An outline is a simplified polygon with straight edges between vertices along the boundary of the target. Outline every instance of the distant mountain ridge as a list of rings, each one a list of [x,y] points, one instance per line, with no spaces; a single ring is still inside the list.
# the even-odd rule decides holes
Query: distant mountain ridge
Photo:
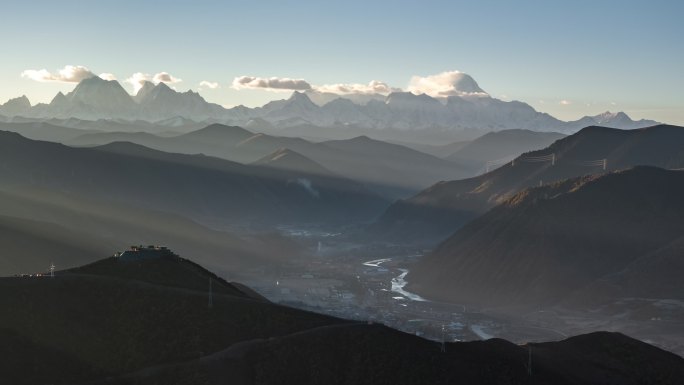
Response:
[[[470,130],[487,131],[510,129],[527,129],[541,131],[573,132],[585,126],[596,124],[617,128],[629,129],[653,125],[658,122],[647,120],[632,121],[625,113],[606,113],[569,122],[564,122],[544,113],[540,113],[526,103],[515,101],[502,101],[482,92],[477,92],[438,99],[427,95],[395,91],[386,96],[376,95],[363,104],[351,96],[341,95],[320,105],[310,100],[315,94],[294,92],[289,99],[270,102],[261,107],[253,108],[239,106],[228,109],[206,101],[198,93],[191,91],[180,93],[163,83],[155,84],[146,81],[134,97],[129,95],[117,81],[92,77],[81,81],[72,92],[65,95],[60,93],[48,104],[41,104],[31,107],[25,97],[10,100],[0,107],[0,115],[45,119],[62,118],[75,118],[91,120],[108,119],[142,120],[152,122],[181,118],[199,121],[216,121],[233,125],[247,126],[254,121],[264,122],[276,129],[282,129],[309,125],[328,128],[339,127],[368,130],[391,129],[402,131],[430,132],[432,136],[446,132]],[[480,89],[474,82],[472,89]]]

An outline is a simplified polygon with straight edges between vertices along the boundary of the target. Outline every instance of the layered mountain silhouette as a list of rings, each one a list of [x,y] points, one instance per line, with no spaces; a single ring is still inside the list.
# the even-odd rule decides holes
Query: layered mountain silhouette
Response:
[[[377,325],[347,321],[272,304],[243,285],[228,282],[186,259],[169,255],[155,258],[113,257],[66,271],[57,271],[54,278],[1,278],[0,307],[14,309],[0,319],[0,351],[4,359],[0,363],[4,380],[16,385],[43,383],[93,383],[124,384],[147,383],[182,384],[303,384],[452,383],[465,381],[471,383],[509,383],[588,384],[599,378],[608,383],[635,384],[651,381],[661,384],[676,384],[684,374],[684,360],[680,357],[617,333],[594,333],[570,338],[560,342],[538,343],[519,346],[496,338],[488,341],[447,343],[442,351],[440,344]],[[212,294],[211,306],[208,301],[210,279]]]
[[[683,273],[674,253],[681,245],[684,223],[684,172],[641,166],[627,170],[571,179],[519,192],[490,211],[465,226],[440,245],[435,251],[417,263],[408,276],[412,289],[429,297],[465,303],[477,303],[489,306],[529,308],[549,307],[571,298],[575,307],[585,308],[632,296],[640,298],[682,298],[681,291],[675,290],[680,284],[671,276]],[[587,289],[609,285],[609,291]]]
[[[333,184],[329,179],[309,180],[305,186],[295,182],[300,176],[293,172],[245,165],[207,156],[166,153],[129,143],[115,143],[97,148],[74,148],[50,142],[32,141],[14,133],[0,132],[1,188],[27,186],[71,193],[147,209],[159,210],[183,215],[203,223],[290,223],[323,220],[327,223],[338,221],[370,220],[386,206],[386,201],[360,184],[349,180]]]
[[[594,126],[587,127],[572,135],[558,140],[547,148],[523,154],[491,171],[477,177],[440,183],[434,185],[409,199],[395,202],[379,219],[372,229],[376,235],[388,236],[393,239],[414,240],[441,240],[469,221],[527,188],[562,180],[567,178],[642,165],[648,165],[666,168],[684,168],[684,127],[659,125],[635,130],[623,130]]]
[[[324,167],[308,158],[294,151],[285,148],[281,148],[253,163],[255,165],[264,167],[284,170],[289,171],[300,172],[311,175],[333,175],[332,172],[324,168]]]
[[[87,135],[96,133],[101,134],[101,131],[82,128],[75,128],[64,125],[40,121],[42,122],[0,122],[0,131],[9,131],[18,133],[25,137],[30,139],[65,143]]]
[[[284,148],[299,154],[311,160],[338,175],[358,181],[391,198],[404,197],[422,189],[438,181],[464,177],[472,173],[471,169],[460,164],[442,159],[399,145],[387,143],[364,136],[345,140],[327,141],[314,143],[300,138],[282,137],[252,132],[240,127],[213,124],[203,128],[186,134],[169,137],[161,137],[145,133],[95,133],[87,134],[69,141],[70,144],[83,146],[110,143],[114,141],[129,141],[163,151],[190,154],[200,153],[242,163],[251,163],[259,161]]]

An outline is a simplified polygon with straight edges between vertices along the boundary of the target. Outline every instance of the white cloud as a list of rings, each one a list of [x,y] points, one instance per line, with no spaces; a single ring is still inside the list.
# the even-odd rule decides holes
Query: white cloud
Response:
[[[571,105],[572,103],[571,101],[567,100],[561,100],[559,103],[559,104],[564,106]]]
[[[90,71],[87,67],[67,65],[56,73],[51,73],[45,69],[37,70],[26,70],[21,73],[22,77],[41,82],[54,82],[73,83],[77,83],[82,80],[96,76],[95,74]]]
[[[318,92],[339,94],[343,95],[352,94],[381,94],[386,95],[392,92],[398,92],[402,89],[391,87],[386,83],[374,80],[366,84],[332,84],[312,87]]]
[[[296,90],[300,91],[313,89],[312,87],[308,82],[303,79],[279,78],[278,77],[264,78],[248,76],[235,77],[232,83],[232,88],[239,90],[244,89],[262,89],[272,91],[287,91]]]
[[[144,84],[147,80],[156,84],[163,82],[168,85],[178,83],[183,80],[173,76],[167,72],[161,72],[154,75],[151,75],[139,72],[133,74],[123,82],[130,83],[133,87],[134,94],[136,94]]]
[[[177,83],[182,82],[182,79],[177,78],[171,75],[167,72],[162,72],[155,74],[153,78],[153,82],[156,84],[163,82],[167,84],[173,84]]]
[[[200,87],[205,87],[211,89],[218,89],[219,87],[219,83],[217,82],[212,82],[204,80],[205,81],[201,81],[199,84]]]
[[[142,87],[146,81],[151,81],[151,79],[150,75],[139,72],[132,74],[130,77],[125,80],[125,82],[131,84],[133,87],[134,94],[138,94],[137,93]]]
[[[101,74],[97,76],[100,77],[102,79],[111,81],[112,80],[116,80],[116,76],[111,73],[101,73]]]
[[[407,90],[417,94],[423,93],[433,97],[464,96],[489,96],[486,92],[480,88],[473,78],[466,74],[459,71],[448,71],[434,75],[424,76],[413,76],[410,81]]]

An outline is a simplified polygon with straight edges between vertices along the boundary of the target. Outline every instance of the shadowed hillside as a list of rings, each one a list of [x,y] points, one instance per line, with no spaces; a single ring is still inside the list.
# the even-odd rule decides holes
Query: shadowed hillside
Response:
[[[242,163],[257,162],[283,148],[291,150],[304,156],[343,177],[361,182],[379,192],[392,198],[404,197],[441,180],[447,180],[470,175],[471,171],[456,162],[451,162],[403,146],[387,143],[364,136],[343,140],[338,140],[315,143],[299,138],[283,137],[251,132],[244,128],[214,124],[190,133],[167,138],[141,133],[97,133],[84,135],[69,142],[73,145],[100,145],[120,141],[129,141],[162,151],[187,154],[203,154]]]
[[[557,342],[519,346],[499,339],[446,344],[443,352],[440,344],[381,326],[341,320],[272,304],[239,285],[229,283],[187,260],[175,256],[147,259],[108,258],[86,266],[56,273],[55,278],[0,278],[0,306],[14,310],[0,319],[0,349],[4,358],[0,364],[4,379],[15,385],[48,383],[117,384],[387,384],[449,383],[513,384],[533,382],[540,384],[591,384],[598,378],[607,383],[638,384],[650,381],[660,384],[675,384],[684,374],[684,359],[617,333],[594,333]],[[208,304],[208,286],[212,279],[212,305]],[[532,349],[532,377],[527,369]]]
[[[491,306],[524,307],[549,306],[604,279],[615,285],[614,294],[643,297],[656,294],[670,298],[677,291],[657,289],[656,277],[669,277],[668,266],[677,266],[663,261],[668,255],[662,247],[678,240],[684,232],[684,172],[647,167],[639,167],[625,171],[573,179],[523,191],[462,228],[417,264],[408,277],[412,288],[425,295],[450,301],[485,304]],[[588,291],[579,304],[588,304],[605,293]]]
[[[684,127],[659,125],[635,130],[621,130],[602,127],[586,127],[577,133],[559,140],[544,149],[524,154],[496,169],[478,177],[435,184],[411,198],[397,202],[388,208],[372,228],[373,234],[396,240],[441,240],[466,223],[526,188],[583,175],[602,173],[605,159],[606,171],[617,170],[640,165],[649,165],[666,168],[684,168]]]
[[[187,260],[170,257],[156,260],[125,261],[111,258],[76,269],[56,272],[55,278],[0,278],[0,306],[14,310],[0,317],[0,330],[6,330],[10,338],[2,343],[4,349],[27,354],[4,356],[3,365],[7,365],[3,378],[13,384],[70,383],[109,376],[159,364],[193,359],[222,349],[238,341],[283,335],[310,328],[343,321],[276,305],[241,290]],[[34,352],[44,359],[59,358],[69,364],[59,370],[63,375],[56,379],[49,371],[33,371],[30,365]],[[208,308],[208,290],[210,277],[212,281],[213,307]],[[33,345],[23,344],[22,340],[32,341]],[[7,346],[13,340],[16,346]]]
[[[204,223],[243,223],[247,221],[258,223],[295,223],[301,221],[320,221],[324,222],[370,220],[386,206],[385,201],[359,184],[349,181],[337,184],[335,190],[313,184],[309,187],[290,182],[279,170],[252,167],[215,158],[165,153],[138,146],[114,144],[103,148],[74,148],[48,142],[32,141],[14,133],[0,132],[0,164],[1,188],[12,188],[16,186],[27,186],[67,192],[148,209],[160,210],[180,214]],[[318,193],[312,194],[311,187]]]

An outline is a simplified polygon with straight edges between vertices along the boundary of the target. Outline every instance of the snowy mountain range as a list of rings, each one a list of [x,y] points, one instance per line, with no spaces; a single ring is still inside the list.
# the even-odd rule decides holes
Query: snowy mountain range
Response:
[[[527,129],[539,131],[556,131],[570,133],[592,124],[627,129],[651,126],[658,122],[647,120],[633,121],[624,112],[602,114],[568,122],[557,119],[548,114],[539,112],[529,105],[518,101],[503,101],[492,97],[482,90],[472,78],[464,74],[460,82],[464,90],[442,97],[433,97],[423,94],[396,91],[388,94],[338,94],[316,91],[294,92],[290,98],[270,102],[261,107],[251,108],[240,106],[228,109],[206,101],[202,96],[193,91],[177,92],[162,82],[157,84],[146,82],[135,95],[128,94],[118,81],[92,77],[81,81],[74,90],[66,94],[58,93],[50,103],[32,106],[25,96],[13,99],[0,106],[0,114],[7,118],[20,117],[40,119],[124,120],[129,121],[161,122],[177,127],[180,121],[204,122],[208,121],[248,127],[253,126],[275,130],[305,126],[323,128],[353,128],[357,134],[361,131],[433,132],[494,131],[509,129]]]

